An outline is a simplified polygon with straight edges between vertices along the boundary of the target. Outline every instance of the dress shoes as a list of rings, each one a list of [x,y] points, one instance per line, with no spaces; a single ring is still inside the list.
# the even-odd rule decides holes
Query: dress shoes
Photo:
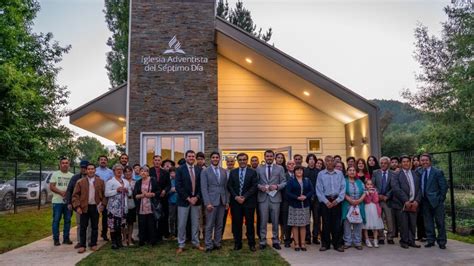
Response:
[[[211,253],[212,251],[212,249],[210,248],[206,248],[205,253]]]
[[[394,241],[390,239],[391,240],[387,240],[387,243],[391,245],[394,245],[396,243]]]
[[[339,252],[344,252],[344,248],[341,246],[334,249]]]
[[[430,248],[435,246],[435,244],[433,243],[428,243],[423,246],[426,248]]]
[[[242,245],[235,244],[234,246],[234,250],[241,250],[242,249]]]
[[[408,249],[409,247],[407,244],[403,243],[401,243],[400,246],[405,249]]]
[[[378,244],[383,245],[385,244],[385,240],[384,239],[380,239],[378,242]]]
[[[98,249],[98,247],[96,246],[92,246],[90,249],[93,251],[97,251]]]
[[[87,248],[81,247],[78,249],[78,253],[82,254],[83,253],[87,250],[85,249]]]
[[[264,250],[266,247],[266,245],[260,244],[259,247],[260,250]]]
[[[285,243],[284,246],[286,248],[290,248],[291,246],[291,244],[289,243]]]
[[[200,251],[204,251],[205,250],[204,247],[203,247],[199,245],[195,245],[197,246],[193,246],[193,248],[199,250]]]
[[[182,253],[183,253],[184,249],[183,248],[179,248],[176,250],[176,254],[178,255]]]
[[[318,245],[320,245],[320,241],[316,238],[313,238],[313,242],[311,243]]]
[[[439,248],[444,250],[445,248],[446,250],[446,245],[444,244],[439,244]]]
[[[250,251],[255,252],[256,251],[256,247],[255,246],[251,246],[249,247]]]
[[[422,246],[415,243],[412,243],[408,245],[411,247],[415,248],[419,248]]]
[[[281,250],[281,248],[280,244],[273,244],[272,247],[277,250]]]
[[[324,247],[322,247],[318,250],[322,252],[324,251],[327,251],[328,249],[328,248],[323,246]]]
[[[63,242],[63,244],[71,245],[74,243],[69,239],[65,239]]]

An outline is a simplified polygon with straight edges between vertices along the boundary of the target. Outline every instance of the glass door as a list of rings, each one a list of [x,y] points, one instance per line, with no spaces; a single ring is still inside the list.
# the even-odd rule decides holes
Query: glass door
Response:
[[[204,151],[204,133],[175,134],[165,133],[160,134],[149,133],[143,134],[142,132],[142,141],[143,145],[141,155],[141,164],[153,165],[153,155],[161,155],[163,160],[172,160],[176,162],[184,157],[186,150],[194,150],[195,152]]]

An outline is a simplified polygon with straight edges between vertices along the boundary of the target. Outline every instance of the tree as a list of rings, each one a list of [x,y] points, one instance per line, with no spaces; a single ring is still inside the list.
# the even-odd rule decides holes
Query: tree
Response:
[[[418,108],[429,113],[431,120],[430,130],[425,130],[425,138],[433,141],[425,144],[424,148],[430,150],[465,149],[474,149],[474,37],[474,6],[471,1],[464,1],[466,4],[445,7],[445,12],[449,19],[444,23],[440,37],[429,35],[427,27],[420,25],[415,29],[416,45],[415,57],[421,66],[421,73],[417,74],[418,90],[415,94],[405,89],[402,95]]]
[[[107,53],[107,62],[106,67],[110,83],[113,88],[119,86],[127,81],[128,61],[128,46],[129,24],[129,8],[130,0],[106,0],[104,12],[105,14],[106,22],[110,31],[112,32],[112,36],[108,38],[107,45],[111,47],[111,51]]]
[[[80,136],[76,141],[75,146],[79,154],[79,159],[82,160],[87,160],[91,162],[95,162],[98,158],[101,154],[102,155],[108,156],[108,151],[101,142],[97,139],[93,137],[87,136]]]
[[[57,84],[57,75],[60,69],[57,65],[61,60],[63,55],[69,51],[70,46],[61,47],[53,38],[52,33],[34,33],[32,29],[33,21],[41,7],[36,0],[11,0],[0,2],[0,52],[0,149],[2,153],[3,159],[35,160],[42,160],[58,154],[54,151],[55,143],[72,138],[72,132],[63,126],[59,126],[60,119],[66,114],[63,108],[67,103],[69,93],[66,88]]]
[[[216,10],[217,16],[227,20],[238,27],[260,39],[266,42],[270,41],[272,34],[272,28],[269,28],[263,35],[262,31],[262,27],[257,30],[257,25],[253,21],[250,11],[243,6],[243,2],[241,0],[237,0],[235,8],[229,9],[228,1],[219,0],[217,4],[217,8]]]

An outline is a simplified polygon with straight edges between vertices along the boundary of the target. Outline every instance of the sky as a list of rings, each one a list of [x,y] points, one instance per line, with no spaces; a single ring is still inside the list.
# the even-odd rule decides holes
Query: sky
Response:
[[[414,49],[414,29],[420,23],[428,27],[432,34],[439,35],[441,28],[441,22],[447,19],[442,7],[449,4],[451,0],[253,0],[243,0],[245,7],[251,11],[255,23],[264,29],[272,26],[273,36],[270,42],[286,53],[368,99],[388,99],[401,100],[400,91],[406,88],[416,90],[415,74],[418,70],[418,65],[413,57]],[[111,34],[106,25],[103,11],[104,7],[104,0],[40,0],[41,9],[35,21],[34,32],[52,32],[59,44],[72,46],[71,52],[63,56],[63,61],[59,64],[62,69],[58,76],[58,83],[67,87],[70,92],[69,103],[66,108],[72,110],[107,91],[110,86],[105,68],[106,60],[106,53],[110,50],[106,43]],[[67,125],[81,136],[88,135],[96,137],[107,146],[114,143],[69,124],[69,118],[64,118],[63,123]],[[229,0],[230,6],[234,6],[235,0]]]

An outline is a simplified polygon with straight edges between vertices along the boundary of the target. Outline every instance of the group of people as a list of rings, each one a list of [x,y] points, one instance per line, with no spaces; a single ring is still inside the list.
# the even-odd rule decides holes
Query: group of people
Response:
[[[260,162],[258,157],[249,158],[246,153],[225,157],[226,168],[221,167],[221,154],[213,151],[209,157],[210,164],[206,166],[204,153],[188,150],[177,164],[158,155],[153,156],[153,166],[128,165],[128,156],[124,153],[120,158],[120,162],[109,169],[107,156],[99,156],[98,165],[81,160],[81,172],[73,176],[69,171],[69,161],[65,157],[60,160],[60,170],[54,173],[49,185],[53,193],[53,233],[54,245],[59,245],[59,221],[63,215],[64,221],[63,244],[72,244],[69,235],[71,212],[75,211],[78,228],[78,253],[85,252],[87,243],[92,250],[97,250],[99,216],[102,217],[101,237],[107,241],[109,230],[113,250],[136,242],[133,237],[134,225],[138,218],[138,245],[154,245],[163,240],[177,238],[178,246],[176,254],[184,252],[186,240],[190,240],[193,248],[207,252],[220,249],[229,210],[231,215],[234,250],[242,249],[243,228],[245,224],[248,246],[251,251],[257,251],[256,234],[259,239],[258,248],[263,251],[267,246],[267,225],[271,222],[271,241],[273,249],[281,249],[281,240],[286,248],[294,247],[295,251],[307,251],[306,245],[321,244],[320,251],[326,251],[332,247],[340,252],[352,247],[361,250],[363,242],[369,249],[386,243],[395,244],[394,239],[400,235],[399,243],[402,248],[421,247],[414,240],[426,241],[425,248],[431,248],[437,243],[440,249],[446,249],[445,211],[444,206],[447,190],[447,182],[442,171],[431,166],[432,157],[427,153],[420,156],[380,157],[370,156],[367,160],[348,157],[345,165],[340,156],[326,156],[322,159],[313,154],[308,154],[305,159],[307,166],[303,168],[303,156],[298,154],[286,161],[285,155],[268,150],[264,152],[264,162]],[[200,245],[203,234],[204,246]]]

